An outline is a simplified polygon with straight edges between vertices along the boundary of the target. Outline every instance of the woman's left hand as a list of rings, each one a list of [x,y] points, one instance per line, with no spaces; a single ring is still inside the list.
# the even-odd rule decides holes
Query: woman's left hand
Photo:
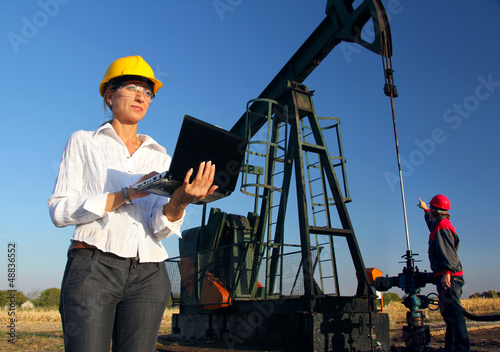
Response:
[[[213,184],[215,173],[215,166],[210,161],[206,162],[202,162],[199,167],[197,173],[192,182],[189,181],[194,171],[191,169],[187,172],[182,185],[175,190],[170,201],[165,208],[164,214],[172,221],[172,219],[168,216],[170,215],[174,218],[180,218],[179,213],[175,211],[174,206],[178,211],[182,211],[190,204],[198,201],[208,196],[212,195],[218,186]]]

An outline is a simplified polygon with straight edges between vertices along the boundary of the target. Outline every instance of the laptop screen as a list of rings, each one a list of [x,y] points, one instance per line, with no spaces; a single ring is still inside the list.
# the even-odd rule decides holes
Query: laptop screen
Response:
[[[216,167],[216,173],[214,179],[214,184],[218,185],[221,190],[234,191],[244,158],[247,142],[246,138],[207,123],[188,115],[184,115],[184,119],[177,142],[172,161],[170,166],[169,173],[173,178],[182,180],[187,172],[190,168],[194,169],[193,178],[196,174],[200,163],[204,161],[211,161]]]

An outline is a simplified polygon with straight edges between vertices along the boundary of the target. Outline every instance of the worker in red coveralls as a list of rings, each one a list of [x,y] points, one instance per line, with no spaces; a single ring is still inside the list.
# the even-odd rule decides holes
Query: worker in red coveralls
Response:
[[[419,197],[419,204],[416,205],[425,211],[425,220],[430,231],[428,252],[431,269],[435,275],[437,288],[440,299],[440,311],[447,326],[445,340],[445,351],[452,352],[470,351],[470,344],[465,320],[460,300],[464,283],[462,266],[457,253],[459,245],[459,239],[454,227],[449,220],[450,200],[445,196],[440,194],[433,197],[429,203],[430,207],[423,201]]]

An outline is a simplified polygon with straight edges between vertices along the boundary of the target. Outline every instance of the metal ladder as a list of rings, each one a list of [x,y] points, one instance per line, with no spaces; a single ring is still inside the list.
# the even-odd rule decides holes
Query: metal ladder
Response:
[[[279,176],[283,176],[287,144],[288,125],[286,109],[279,105],[276,101],[267,99],[255,99],[247,102],[247,121],[251,120],[250,114],[254,113],[250,109],[251,104],[267,105],[265,109],[266,115],[259,116],[267,119],[267,129],[266,138],[253,138],[248,144],[241,188],[241,192],[254,197],[254,213],[261,215],[256,233],[261,236],[252,239],[266,248],[257,248],[254,263],[261,264],[264,255],[266,259],[265,266],[265,285],[268,296],[274,294],[275,280],[278,279],[279,293],[282,293],[282,268],[271,278],[270,267],[271,248],[278,248],[273,243],[272,235],[275,231],[278,222],[276,214],[279,210],[283,189],[277,186],[281,182],[275,181]],[[251,127],[247,126],[247,135],[252,135]],[[255,181],[248,180],[250,175],[255,176]],[[254,271],[256,275],[260,269],[256,267]],[[256,290],[255,284],[254,289],[253,296]]]
[[[315,112],[312,100],[313,92],[309,91],[307,87],[299,83],[289,82],[289,90],[287,96],[289,107],[289,120],[291,127],[289,144],[290,154],[294,164],[297,193],[297,200],[299,211],[299,221],[304,279],[305,296],[312,296],[323,293],[328,289],[325,284],[326,279],[333,281],[332,295],[340,295],[335,254],[334,237],[342,237],[346,239],[353,261],[356,274],[358,278],[357,295],[368,294],[368,282],[364,265],[346,207],[346,203],[349,199],[345,174],[343,180],[345,196],[342,192],[342,188],[339,183],[334,168],[336,164],[332,162],[323,133],[323,129]],[[316,284],[313,259],[311,248],[324,245],[322,252],[319,278],[322,292],[318,292]],[[341,152],[340,156],[340,167],[344,169],[345,163]],[[335,209],[338,219],[334,225],[332,219]],[[319,221],[319,214],[323,214],[323,223]],[[305,133],[307,125],[310,130]],[[312,225],[309,216],[313,217]],[[317,182],[319,187],[313,187]]]
[[[307,173],[308,192],[310,200],[311,212],[314,227],[324,226],[332,228],[331,211],[331,207],[335,206],[335,199],[328,193],[327,182],[324,176],[323,168],[320,159],[315,154],[306,148],[304,149],[305,165]],[[339,283],[337,277],[337,266],[335,254],[335,246],[332,236],[328,236],[327,241],[318,234],[314,234],[315,246],[321,248],[326,247],[330,254],[323,252],[317,263],[320,281],[320,287],[324,293],[329,289],[325,286],[325,281],[332,281],[331,287],[334,289],[332,295],[339,295]],[[337,143],[338,156],[330,156],[331,162],[334,168],[340,169],[340,175],[342,176],[343,200],[346,204],[351,201],[347,181],[345,166],[346,161],[343,152],[340,130],[340,119],[332,117],[316,117],[323,135],[325,131],[333,131],[335,135]],[[314,144],[314,141],[310,142],[308,141],[314,137],[311,127],[305,122],[309,119],[301,119],[300,122],[302,135],[302,139],[307,145]],[[323,269],[323,265],[327,265],[327,273]]]

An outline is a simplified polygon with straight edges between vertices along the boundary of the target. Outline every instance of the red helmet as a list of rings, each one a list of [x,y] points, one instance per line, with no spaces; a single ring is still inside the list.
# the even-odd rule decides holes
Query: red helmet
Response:
[[[445,210],[451,210],[450,201],[446,196],[439,194],[435,196],[434,196],[430,202],[430,205],[436,208],[442,209]]]

